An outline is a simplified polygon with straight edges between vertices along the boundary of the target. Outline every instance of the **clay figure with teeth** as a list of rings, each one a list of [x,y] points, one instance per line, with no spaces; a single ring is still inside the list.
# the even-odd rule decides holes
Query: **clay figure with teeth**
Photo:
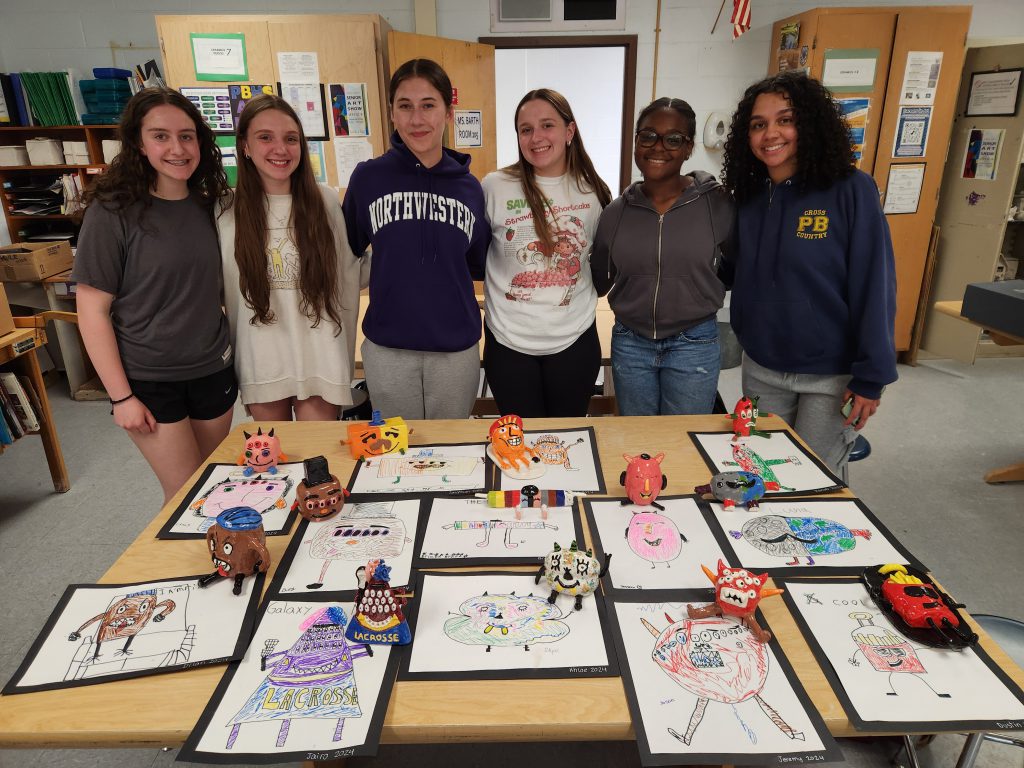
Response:
[[[519,416],[512,414],[501,417],[494,421],[489,430],[490,449],[489,453],[501,469],[505,471],[515,471],[528,469],[530,465],[530,461],[538,463],[542,460],[533,449],[526,446],[524,438],[523,421]]]
[[[702,564],[702,568],[715,587],[715,603],[700,608],[686,607],[690,619],[705,618],[712,616],[731,616],[739,619],[761,643],[771,642],[771,633],[761,628],[753,616],[761,599],[783,593],[782,589],[763,589],[769,574],[755,575],[744,569],[729,567],[719,558],[717,575]]]
[[[244,577],[267,571],[271,563],[270,555],[265,542],[265,534],[260,514],[250,507],[236,507],[225,511],[218,516],[214,525],[207,531],[206,538],[212,560],[217,569],[212,573],[199,579],[198,586],[204,587],[220,578],[234,578],[233,594],[239,595]]]
[[[136,635],[140,633],[151,619],[159,623],[176,608],[174,601],[169,599],[157,603],[155,590],[148,590],[130,594],[114,602],[107,611],[90,618],[68,636],[69,641],[78,641],[84,629],[94,623],[99,622],[95,643],[93,659],[99,658],[101,643],[126,638],[125,644],[114,655],[131,655],[129,647]]]

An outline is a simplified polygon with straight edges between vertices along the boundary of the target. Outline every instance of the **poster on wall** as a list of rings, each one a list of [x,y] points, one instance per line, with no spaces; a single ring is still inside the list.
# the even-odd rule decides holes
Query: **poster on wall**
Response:
[[[924,157],[926,152],[932,109],[931,107],[912,107],[900,106],[899,113],[893,148],[893,158]]]
[[[856,167],[860,168],[863,155],[863,146],[870,105],[870,98],[841,98],[836,100],[840,107],[843,115],[849,126]]]
[[[190,33],[190,37],[196,81],[248,81],[248,74],[245,38],[244,34],[220,33]]]
[[[922,163],[913,163],[909,164],[892,164],[889,169],[885,195],[885,202],[883,210],[884,214],[912,214],[917,212],[925,172],[926,164]]]
[[[232,118],[236,128],[241,114],[248,102],[257,96],[263,94],[274,95],[274,89],[272,85],[256,84],[234,84],[228,86],[228,92]]]
[[[214,142],[220,147],[222,163],[229,186],[233,188],[237,185],[238,170],[237,163],[237,154],[236,139],[234,135],[217,135]]]
[[[359,163],[373,158],[373,145],[367,138],[338,136],[333,139],[337,177],[337,184],[339,188],[347,188],[353,171]]]
[[[328,86],[330,95],[332,119],[335,136],[369,136],[369,131],[366,110],[366,85],[362,83],[349,83],[341,84],[333,83]]]
[[[1002,70],[972,73],[966,110],[966,116],[1005,116],[1016,115],[1020,102],[1022,68]]]
[[[295,111],[299,117],[302,128],[307,140],[326,140],[328,136],[326,121],[326,111],[324,105],[324,87],[321,83],[289,82],[285,81],[277,84],[279,94]]]
[[[825,54],[822,83],[834,93],[873,91],[877,64],[880,53],[879,49],[826,49]]]
[[[196,86],[180,88],[180,93],[192,102],[202,115],[203,119],[215,134],[234,134],[234,124],[232,117],[229,88],[225,86]]]
[[[911,51],[907,55],[907,59],[900,96],[900,105],[908,105],[929,106],[934,105],[936,91],[940,73],[943,53],[939,52]]]
[[[999,156],[1005,131],[1001,129],[970,129],[963,162],[962,179],[991,180],[996,180]]]
[[[778,64],[779,72],[798,69],[800,54],[798,50],[798,45],[800,30],[800,21],[783,25],[780,31],[780,38],[778,54]]]
[[[314,177],[317,183],[324,184],[328,182],[324,149],[324,142],[320,141],[308,141],[307,145],[310,162]]]

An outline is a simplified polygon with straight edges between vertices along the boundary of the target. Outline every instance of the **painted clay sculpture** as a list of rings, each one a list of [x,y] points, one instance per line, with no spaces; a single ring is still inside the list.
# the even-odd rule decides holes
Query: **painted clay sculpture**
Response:
[[[744,396],[736,403],[733,413],[729,414],[729,418],[732,419],[734,436],[733,443],[743,437],[758,436],[764,438],[771,438],[771,434],[756,429],[756,424],[759,413],[757,406],[759,396],[750,397]]]
[[[350,424],[347,429],[348,439],[340,441],[343,445],[347,444],[353,459],[369,458],[391,454],[405,454],[409,446],[409,436],[412,432],[400,416],[383,419],[379,410],[373,410],[371,420],[367,422],[359,422]]]
[[[393,589],[389,583],[391,568],[381,559],[375,559],[357,570],[359,586],[355,602],[355,612],[346,631],[346,638],[352,642],[379,644],[404,645],[411,642],[412,636],[402,610],[412,595],[403,589]]]
[[[623,457],[627,462],[627,469],[620,474],[620,485],[625,486],[627,500],[623,500],[623,504],[632,503],[639,506],[652,506],[664,512],[664,507],[655,501],[660,492],[667,487],[667,476],[662,473],[660,466],[665,454],[660,453],[653,457],[646,453],[642,453],[636,456],[623,453]]]
[[[295,507],[303,518],[314,522],[328,519],[338,513],[344,505],[346,491],[342,487],[338,478],[330,473],[327,461],[323,455],[304,460],[305,477],[297,486]]]
[[[536,452],[525,444],[523,425],[522,419],[518,415],[510,414],[499,418],[493,422],[489,429],[489,436],[491,452],[498,466],[504,471],[510,471],[525,470],[529,468],[530,462],[539,463],[541,459]]]
[[[744,569],[729,567],[719,558],[717,575],[703,564],[702,568],[715,587],[715,602],[699,609],[688,604],[687,611],[689,618],[694,619],[715,616],[731,616],[737,618],[746,626],[759,642],[766,643],[771,641],[771,633],[758,626],[754,614],[760,601],[764,598],[781,594],[785,590],[779,589],[763,589],[769,574],[755,575]]]
[[[287,457],[282,452],[279,438],[275,436],[273,427],[266,433],[262,433],[262,428],[258,427],[256,435],[252,435],[243,431],[246,442],[244,451],[237,463],[245,467],[243,474],[246,478],[255,473],[261,473],[276,474],[278,462],[287,461]]]
[[[909,639],[931,647],[959,650],[977,643],[978,635],[971,630],[957,610],[965,605],[955,602],[937,587],[927,574],[917,569],[899,564],[866,567],[862,575],[870,595],[897,631]]]
[[[261,515],[250,507],[235,507],[220,514],[211,528],[207,531],[206,538],[212,560],[216,568],[214,572],[199,579],[199,586],[204,587],[220,578],[234,578],[233,594],[240,595],[244,577],[267,571],[271,563],[270,555],[265,543],[265,535]]]
[[[491,491],[486,494],[487,506],[493,508],[515,508],[558,507],[571,505],[575,495],[572,491],[548,489],[540,489],[535,485],[526,485],[521,490]]]
[[[82,631],[95,622],[99,622],[95,638],[94,660],[100,656],[101,643],[125,639],[124,645],[115,652],[115,656],[131,655],[130,646],[134,638],[143,630],[150,620],[158,623],[163,621],[176,607],[175,601],[168,599],[157,602],[155,588],[145,591],[129,594],[113,603],[108,610],[87,620],[79,627],[68,635],[68,640],[72,642],[80,640]]]
[[[596,590],[600,580],[607,572],[611,556],[607,554],[603,566],[593,555],[592,550],[583,551],[578,549],[575,539],[568,549],[563,549],[556,543],[553,550],[546,556],[535,577],[536,585],[543,576],[552,590],[548,598],[549,603],[554,604],[559,593],[565,593],[575,597],[574,610],[581,610],[583,597],[593,594]]]
[[[694,492],[702,495],[711,494],[718,500],[722,502],[724,508],[729,509],[736,506],[742,506],[749,510],[757,508],[760,500],[767,490],[777,491],[781,488],[777,482],[765,482],[757,473],[744,471],[733,471],[713,475],[709,483],[705,485],[695,487]]]

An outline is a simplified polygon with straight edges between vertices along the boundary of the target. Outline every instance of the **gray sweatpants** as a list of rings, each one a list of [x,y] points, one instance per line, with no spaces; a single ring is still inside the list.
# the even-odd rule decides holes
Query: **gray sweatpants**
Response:
[[[380,411],[384,418],[400,416],[407,420],[418,419],[464,419],[470,416],[479,389],[480,375],[480,358],[477,344],[460,352],[430,352],[383,347],[365,338],[361,347],[363,363],[370,398],[373,408]]]
[[[761,413],[771,413],[782,417],[824,462],[836,473],[840,473],[847,461],[857,435],[855,429],[842,425],[845,420],[840,411],[843,404],[842,396],[850,380],[850,374],[830,375],[783,373],[761,366],[744,354],[742,366],[742,378],[743,394],[749,397],[760,396],[757,407]]]

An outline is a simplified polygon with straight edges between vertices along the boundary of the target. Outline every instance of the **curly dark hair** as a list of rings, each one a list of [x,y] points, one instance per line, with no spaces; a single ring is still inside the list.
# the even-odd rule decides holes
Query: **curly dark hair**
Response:
[[[820,82],[800,72],[787,71],[764,79],[748,87],[733,116],[729,135],[725,144],[723,166],[723,182],[734,194],[738,202],[742,203],[761,191],[768,176],[765,165],[755,158],[750,148],[749,127],[754,104],[758,96],[767,93],[781,94],[791,104],[798,134],[796,183],[805,188],[825,189],[838,180],[849,176],[855,169],[849,127],[836,101]]]
[[[152,109],[164,105],[176,107],[185,113],[195,125],[199,150],[198,166],[188,181],[188,186],[213,211],[214,205],[228,194],[229,188],[221,160],[221,154],[211,130],[193,103],[177,91],[164,87],[149,87],[132,96],[122,114],[117,135],[121,143],[121,149],[104,173],[96,177],[84,196],[86,205],[98,200],[116,210],[122,210],[141,200],[146,208],[151,204],[151,194],[157,179],[157,172],[141,152],[142,140],[141,132],[143,119]]]

